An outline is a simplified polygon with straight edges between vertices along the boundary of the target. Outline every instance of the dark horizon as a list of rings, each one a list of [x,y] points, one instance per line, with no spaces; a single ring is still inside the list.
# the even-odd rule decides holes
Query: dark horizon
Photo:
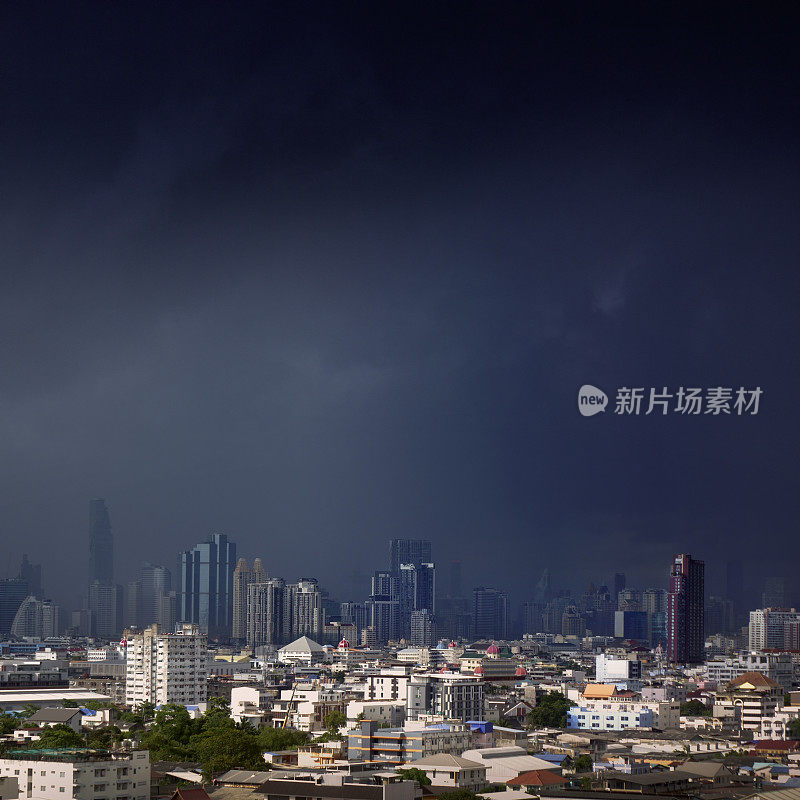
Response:
[[[574,592],[621,569],[642,587],[665,586],[672,554],[684,552],[706,561],[709,586],[721,585],[730,555],[743,558],[747,583],[787,571],[800,560],[797,420],[800,173],[797,140],[800,72],[792,18],[780,4],[647,7],[633,3],[362,5],[303,3],[284,9],[249,3],[123,6],[80,2],[62,6],[7,3],[2,10],[3,279],[0,396],[3,406],[0,527],[6,549],[5,576],[15,575],[23,553],[44,566],[45,590],[69,610],[85,587],[88,557],[87,501],[98,496],[108,500],[121,584],[146,560],[174,569],[177,554],[220,530],[277,576],[312,575],[341,599],[363,599],[369,586],[351,587],[351,576],[384,566],[391,538],[430,538],[436,563],[462,560],[464,587],[499,584],[520,600],[545,569]],[[762,388],[758,415],[614,414],[615,394],[620,387]],[[585,383],[608,394],[606,413],[582,417],[576,395]]]

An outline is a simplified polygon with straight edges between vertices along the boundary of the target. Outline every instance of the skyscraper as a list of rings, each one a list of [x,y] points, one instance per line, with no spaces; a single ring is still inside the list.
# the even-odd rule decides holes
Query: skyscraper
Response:
[[[89,585],[97,581],[108,584],[114,583],[114,547],[109,515],[104,498],[95,498],[90,501],[89,550]]]
[[[91,614],[93,635],[104,639],[115,639],[122,630],[123,602],[123,596],[122,587],[112,583],[102,582],[98,580],[90,584],[88,595],[88,609]]]
[[[700,663],[705,659],[704,642],[704,562],[694,559],[688,554],[676,554],[671,567],[667,617],[667,653],[669,660],[675,663]]]
[[[42,585],[42,568],[40,564],[32,564],[28,559],[27,554],[23,554],[19,575],[20,579],[27,581],[29,594],[41,599],[43,590]]]
[[[208,541],[197,544],[193,549],[181,553],[179,557],[179,621],[198,624],[202,633],[213,637],[224,638],[230,636],[233,616],[233,574],[236,563],[236,545],[228,540],[226,534],[214,534]]]
[[[429,540],[413,539],[394,539],[390,541],[390,571],[395,575],[399,575],[401,564],[411,564],[418,565],[431,562],[431,543]]]
[[[248,590],[249,584],[267,581],[267,575],[260,558],[256,558],[251,569],[245,559],[240,558],[234,571],[233,578],[233,612],[232,635],[234,639],[243,640],[247,639],[247,622]]]
[[[474,634],[476,638],[497,639],[504,639],[508,637],[508,598],[505,592],[489,587],[478,587],[473,590],[473,602]]]
[[[10,631],[18,610],[29,594],[27,581],[19,578],[0,579],[0,635],[7,635]]]

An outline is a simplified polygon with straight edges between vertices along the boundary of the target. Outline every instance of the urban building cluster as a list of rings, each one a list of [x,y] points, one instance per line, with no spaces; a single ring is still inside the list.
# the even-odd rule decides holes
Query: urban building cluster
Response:
[[[416,800],[457,791],[494,800],[607,797],[630,793],[667,798],[760,798],[779,791],[772,800],[800,800],[800,614],[788,605],[783,581],[767,579],[758,609],[742,608],[738,595],[706,596],[705,563],[683,552],[664,565],[664,586],[635,589],[620,571],[606,584],[589,585],[580,598],[553,589],[546,569],[517,616],[511,613],[508,594],[500,587],[482,586],[463,592],[459,562],[450,562],[441,581],[429,540],[391,540],[386,565],[373,573],[362,599],[334,600],[312,576],[291,582],[268,573],[265,558],[242,559],[234,542],[221,532],[179,554],[176,578],[165,566],[146,564],[126,588],[115,583],[113,536],[107,506],[100,498],[90,503],[89,578],[84,604],[67,619],[43,590],[42,569],[24,556],[18,577],[0,582],[0,719],[5,721],[0,762],[0,799],[150,800],[153,796],[192,800],[244,800],[329,797],[344,800]],[[256,763],[231,744],[211,754],[190,748],[204,737],[197,733],[173,751],[183,758],[152,758],[149,749],[179,735],[176,708],[187,721],[229,720],[226,737],[244,736],[257,750]],[[742,568],[731,562],[727,577],[734,586]]]

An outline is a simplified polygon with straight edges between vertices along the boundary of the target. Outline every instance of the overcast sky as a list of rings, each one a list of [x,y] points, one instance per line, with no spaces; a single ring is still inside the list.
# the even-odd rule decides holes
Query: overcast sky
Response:
[[[88,574],[88,498],[106,497],[116,538],[118,578],[127,581],[144,559],[174,567],[176,554],[216,531],[227,532],[246,557],[260,556],[273,576],[315,575],[341,599],[363,599],[369,587],[355,578],[387,564],[389,537],[430,537],[436,561],[463,560],[465,585],[502,585],[522,600],[546,565],[556,587],[581,588],[625,570],[630,585],[663,585],[673,551],[705,558],[713,582],[731,556],[744,559],[751,584],[791,569],[800,557],[798,470],[799,75],[794,26],[768,3],[697,4],[485,3],[95,3],[8,3],[0,11],[0,359],[0,517],[5,575],[15,575],[23,552],[44,565],[46,589],[69,605],[75,603]],[[757,416],[614,415],[614,396],[619,387],[762,387]],[[587,382],[610,397],[607,412],[587,419],[578,414],[577,390]]]

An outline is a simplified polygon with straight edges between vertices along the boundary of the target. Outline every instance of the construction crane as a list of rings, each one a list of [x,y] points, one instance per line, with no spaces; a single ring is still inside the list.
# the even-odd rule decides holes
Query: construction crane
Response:
[[[284,730],[287,726],[288,720],[290,715],[293,701],[298,683],[298,681],[294,681],[292,688],[292,693],[290,697],[283,723],[281,727]]]

